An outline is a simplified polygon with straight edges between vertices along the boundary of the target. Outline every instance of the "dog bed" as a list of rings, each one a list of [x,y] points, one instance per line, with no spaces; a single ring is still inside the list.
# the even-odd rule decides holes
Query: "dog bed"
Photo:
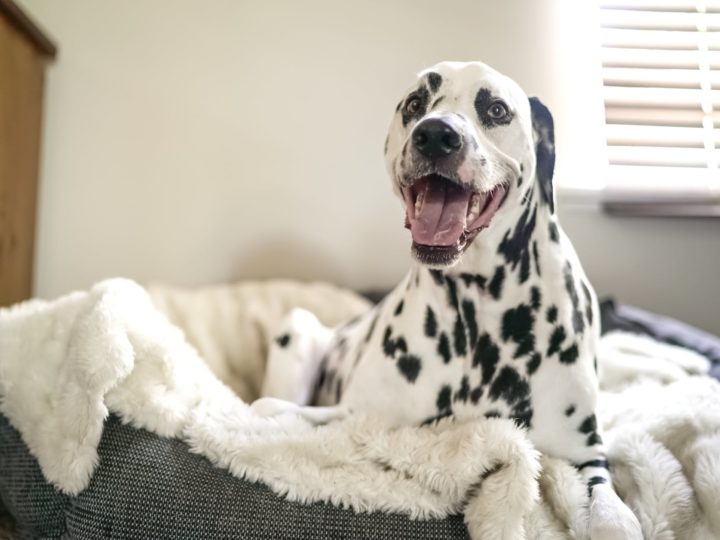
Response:
[[[521,430],[503,419],[469,423],[446,421],[420,429],[387,427],[380,418],[358,417],[316,428],[291,415],[268,419],[256,416],[246,402],[254,398],[262,378],[262,344],[288,304],[308,307],[330,324],[366,307],[364,302],[346,292],[284,284],[184,293],[154,288],[152,296],[131,281],[113,280],[51,302],[32,301],[0,312],[0,498],[15,523],[16,537],[304,538],[493,538],[513,519],[528,538],[567,538],[587,525],[586,493],[574,469],[566,463],[537,455]],[[618,491],[639,518],[646,537],[713,538],[720,535],[720,515],[714,505],[720,494],[720,384],[706,376],[711,362],[696,354],[638,336],[610,333],[604,340],[598,359],[605,372],[600,410]]]

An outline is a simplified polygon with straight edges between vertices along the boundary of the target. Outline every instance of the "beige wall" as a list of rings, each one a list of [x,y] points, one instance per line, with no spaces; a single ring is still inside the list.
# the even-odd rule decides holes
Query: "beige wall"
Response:
[[[23,4],[59,42],[61,52],[48,81],[35,289],[38,296],[53,296],[113,275],[191,285],[249,277],[281,276],[327,279],[357,288],[389,287],[403,274],[408,260],[408,243],[399,206],[391,194],[382,163],[382,146],[391,111],[415,71],[443,59],[484,59],[516,79],[529,93],[541,96],[556,114],[560,181],[595,185],[602,177],[601,125],[602,113],[590,3],[574,0],[434,1],[424,0],[345,2],[329,0],[278,1],[196,0],[21,0]],[[570,209],[567,227],[601,292],[616,291],[635,303],[677,314],[719,333],[718,293],[709,269],[719,267],[718,222],[684,224],[615,221],[592,211]],[[707,270],[696,273],[697,284],[666,276],[650,286],[647,270],[684,273],[704,265]]]

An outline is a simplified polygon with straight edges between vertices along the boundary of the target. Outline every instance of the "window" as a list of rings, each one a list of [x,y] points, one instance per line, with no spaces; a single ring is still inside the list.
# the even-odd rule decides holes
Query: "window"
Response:
[[[600,15],[603,81],[609,173],[607,195],[609,209],[621,210],[631,206],[640,211],[644,207],[648,212],[673,214],[720,215],[720,0],[621,0],[601,2]]]

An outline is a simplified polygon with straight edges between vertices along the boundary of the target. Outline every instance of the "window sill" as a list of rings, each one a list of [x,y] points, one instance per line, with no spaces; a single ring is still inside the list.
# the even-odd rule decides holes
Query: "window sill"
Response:
[[[720,218],[720,201],[710,199],[706,201],[689,202],[681,201],[673,202],[605,200],[600,205],[604,212],[612,216],[627,217],[656,217],[679,218]]]
[[[705,196],[677,197],[669,198],[667,192],[650,190],[644,190],[640,193],[621,193],[616,190],[602,189],[586,189],[564,186],[559,186],[557,197],[561,208],[601,210],[610,216],[623,217],[663,217],[668,218],[715,219],[720,218],[720,197],[714,197],[709,194]]]

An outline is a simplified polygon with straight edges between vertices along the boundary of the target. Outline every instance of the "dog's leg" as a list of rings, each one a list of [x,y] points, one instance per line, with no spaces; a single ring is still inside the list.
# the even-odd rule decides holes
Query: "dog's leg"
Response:
[[[347,413],[343,407],[313,407],[309,406],[313,397],[323,358],[332,340],[333,330],[327,328],[309,311],[302,309],[293,309],[286,318],[281,330],[271,343],[264,381],[261,393],[263,397],[252,404],[252,408],[258,415],[270,417],[285,414],[297,414],[313,424],[321,424],[344,418]]]
[[[587,486],[590,499],[588,532],[591,540],[642,540],[643,536],[638,519],[614,491],[603,444],[599,442],[586,449],[593,457],[584,462],[577,465],[584,482]]]
[[[293,309],[284,320],[281,330],[271,342],[264,381],[261,393],[262,397],[271,397],[289,401],[299,405],[308,405],[312,399],[323,357],[332,339],[333,331],[327,328],[309,311],[302,309]]]

